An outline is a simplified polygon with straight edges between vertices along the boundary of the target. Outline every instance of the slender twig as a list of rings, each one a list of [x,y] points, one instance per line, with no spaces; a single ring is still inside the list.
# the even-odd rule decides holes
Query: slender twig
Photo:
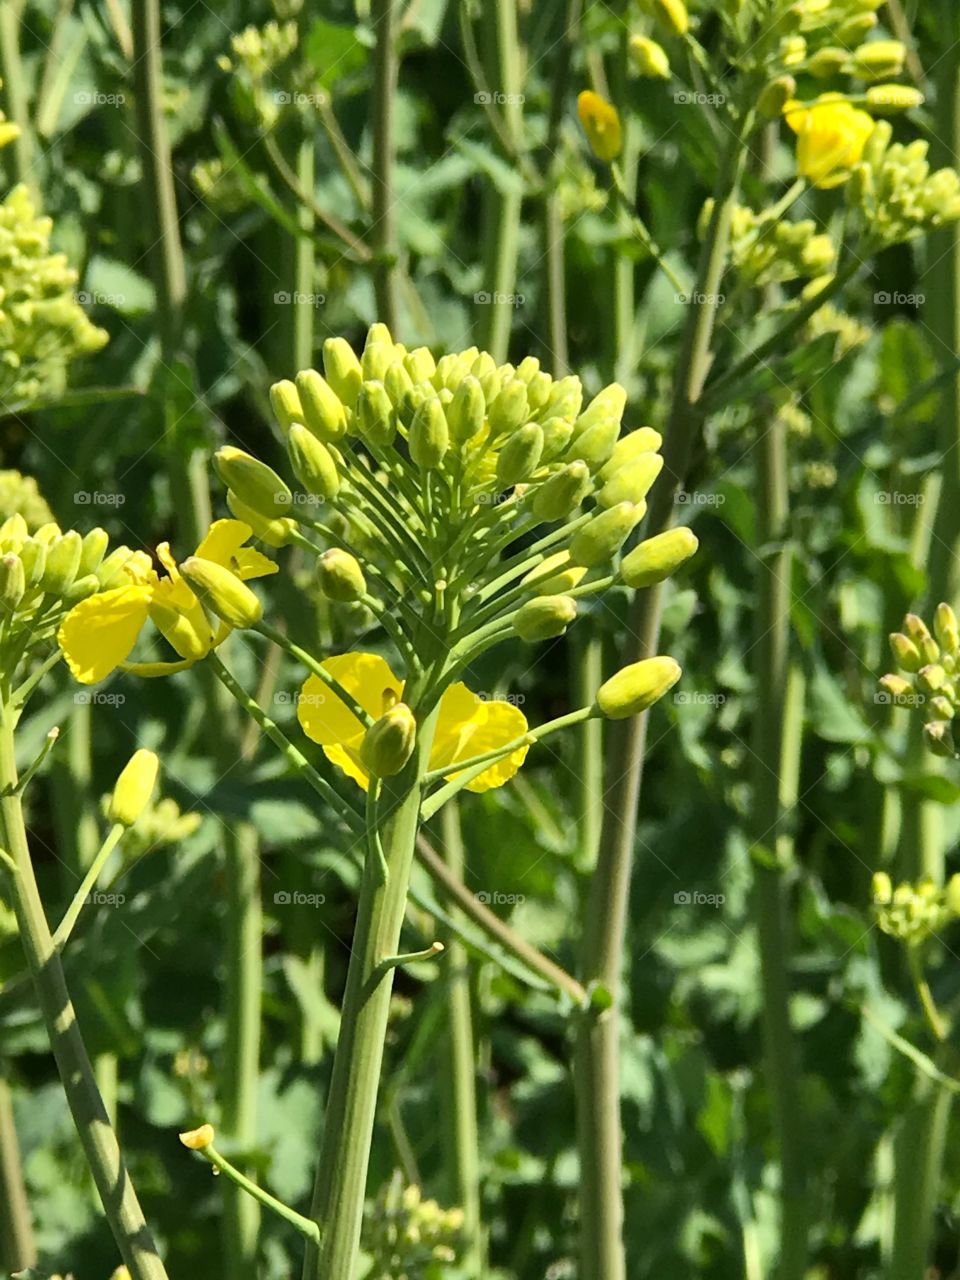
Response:
[[[378,256],[374,276],[378,316],[393,334],[397,333],[400,270],[394,183],[395,155],[395,103],[399,70],[398,41],[398,0],[371,0],[371,17],[375,38],[372,105],[373,113],[373,220],[372,233]]]

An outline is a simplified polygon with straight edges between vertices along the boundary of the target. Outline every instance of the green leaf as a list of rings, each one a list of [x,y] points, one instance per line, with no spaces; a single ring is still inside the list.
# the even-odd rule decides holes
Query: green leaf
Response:
[[[333,23],[321,18],[314,22],[303,43],[303,49],[321,85],[329,90],[345,79],[365,66],[369,57],[369,52],[358,38],[357,31],[353,26]]]

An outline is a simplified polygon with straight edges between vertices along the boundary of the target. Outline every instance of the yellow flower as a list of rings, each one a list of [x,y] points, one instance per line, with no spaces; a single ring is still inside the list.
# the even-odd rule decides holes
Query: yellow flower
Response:
[[[483,699],[460,682],[451,686],[442,696],[429,764],[430,770],[451,768],[447,778],[456,776],[456,765],[509,744],[527,733],[527,720],[516,706],[500,701]],[[365,734],[364,726],[342,700],[333,694],[318,676],[310,676],[303,685],[298,704],[298,718],[306,735],[321,746],[326,757],[366,791],[370,775],[359,754]],[[327,658],[322,665],[371,717],[378,719],[402,699],[404,685],[381,656],[366,653],[353,653]],[[528,749],[526,745],[493,763],[466,786],[469,791],[480,792],[504,785],[523,764]]]
[[[846,181],[852,169],[861,159],[867,142],[876,124],[872,117],[835,94],[824,94],[806,107],[795,101],[786,104],[784,115],[788,125],[797,135],[797,168],[800,175],[809,179],[814,186],[824,189],[836,187]]]
[[[166,542],[156,550],[167,576],[160,578],[145,555],[134,555],[124,568],[130,583],[92,596],[77,604],[65,617],[58,632],[58,641],[74,677],[83,684],[97,683],[119,667],[147,676],[167,675],[187,668],[221,643],[231,631],[229,625],[212,623],[193,591],[182,577]],[[212,525],[194,554],[228,569],[243,581],[275,573],[278,566],[257,550],[243,545],[252,534],[250,526],[238,520],[222,519]],[[134,663],[126,662],[146,621],[150,618],[182,659],[176,662]]]
[[[578,97],[578,114],[589,144],[595,155],[602,161],[610,162],[619,155],[622,143],[622,136],[620,119],[616,108],[602,97],[590,90],[583,90]]]

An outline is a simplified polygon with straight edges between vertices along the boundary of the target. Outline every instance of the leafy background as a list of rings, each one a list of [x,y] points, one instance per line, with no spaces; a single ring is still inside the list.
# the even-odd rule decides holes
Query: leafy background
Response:
[[[816,1181],[814,1241],[820,1276],[877,1276],[890,1220],[891,1137],[909,1118],[916,1073],[861,1016],[864,1002],[922,1042],[923,1033],[892,947],[877,935],[868,910],[870,874],[884,856],[883,795],[933,797],[953,844],[955,776],[902,768],[903,727],[873,701],[888,629],[925,587],[913,532],[936,468],[937,394],[897,411],[945,359],[923,306],[876,304],[876,291],[916,296],[935,291],[938,248],[887,253],[849,293],[847,309],[870,329],[863,344],[803,379],[810,429],[793,440],[794,531],[798,546],[793,613],[809,695],[795,835],[793,1013],[800,1030],[805,1122]],[[165,453],[231,439],[282,465],[265,398],[271,380],[291,375],[295,205],[264,157],[263,122],[243,76],[217,66],[234,32],[276,16],[265,4],[164,5],[165,94],[189,287],[176,361],[161,358],[130,67],[106,6],[27,3],[19,32],[37,149],[29,174],[110,345],[73,369],[73,387],[123,389],[117,398],[2,415],[3,464],[34,475],[63,526],[104,524],[114,538],[149,547],[175,534],[178,504]],[[623,1032],[628,1251],[634,1275],[737,1277],[753,1240],[770,1257],[775,1215],[771,1099],[760,1069],[758,961],[748,905],[750,859],[743,827],[755,692],[751,675],[756,417],[749,402],[715,419],[694,468],[701,553],[669,597],[667,646],[685,665],[684,694],[657,711],[630,913],[629,1018]],[[266,988],[255,1166],[276,1193],[302,1207],[309,1189],[352,926],[357,867],[339,848],[331,815],[318,810],[266,748],[222,778],[211,763],[194,673],[158,684],[117,677],[93,711],[92,798],[105,793],[136,743],[162,752],[164,792],[205,819],[189,841],[153,850],[121,873],[122,907],[90,911],[65,963],[92,1049],[118,1057],[121,1136],[174,1276],[221,1276],[218,1184],[177,1142],[177,1130],[218,1115],[227,889],[213,815],[251,819],[263,840]],[[405,339],[454,350],[484,336],[491,209],[503,194],[523,196],[510,356],[553,357],[546,341],[543,197],[499,151],[468,77],[455,5],[430,0],[410,5],[395,104],[399,234],[413,291],[404,300]],[[522,9],[524,128],[529,155],[547,159],[551,112],[561,93],[552,161],[565,216],[570,363],[593,392],[616,373],[629,387],[631,421],[661,424],[683,314],[655,265],[623,240],[605,185],[576,127],[574,99],[594,58],[606,59],[614,85],[625,7],[589,3],[568,77],[558,67],[564,16],[557,5]],[[522,1280],[576,1276],[576,1187],[569,1009],[474,951],[485,1216],[496,1273]],[[534,754],[519,785],[465,802],[468,882],[542,949],[575,969],[586,868],[578,858],[576,741]],[[8,933],[0,947],[2,1067],[11,1085],[43,1266],[81,1276],[107,1276],[117,1261],[91,1191],[31,997],[16,985],[18,944]],[[437,1114],[445,1091],[446,981],[442,966],[420,966],[398,978],[371,1186],[380,1186],[402,1162],[442,1204],[454,1199]],[[678,106],[649,82],[630,80],[616,100],[642,139],[640,209],[677,271],[692,279],[696,219],[712,182],[716,147],[703,113]],[[362,175],[370,162],[371,29],[362,5],[318,4],[300,16],[301,46],[266,92],[323,86]],[[31,809],[31,829],[48,909],[66,901],[65,843],[79,783],[70,762],[76,697],[62,677],[22,733],[25,757],[54,723],[65,736]],[[588,631],[615,645],[625,608],[616,601],[549,646],[499,652],[488,661],[487,688],[521,695],[531,723],[570,707],[574,661]],[[341,333],[357,344],[376,315],[371,273],[325,234],[316,235],[314,340]],[[316,141],[316,203],[362,233],[363,216],[310,107],[285,114],[274,134],[285,149],[305,133]],[[354,620],[323,617],[305,580],[270,586],[291,630],[352,644]],[[613,350],[610,265],[617,251],[635,253],[636,311],[631,352]],[[945,1276],[957,1265],[958,1144],[949,1141],[937,1228],[937,1263]],[[263,1220],[263,1277],[292,1275],[299,1249],[288,1228]],[[295,885],[325,896],[321,907],[292,908],[274,900]],[[320,1054],[303,1059],[303,1021],[320,1030]],[[940,32],[920,29],[920,56],[936,61]],[[251,684],[255,663],[238,642],[230,659]],[[957,968],[934,975],[942,999],[957,993]],[[876,498],[893,488],[917,499],[893,511]],[[298,673],[282,669],[276,695],[289,701]],[[728,316],[730,351],[747,313]],[[722,905],[682,901],[692,893],[723,896]]]

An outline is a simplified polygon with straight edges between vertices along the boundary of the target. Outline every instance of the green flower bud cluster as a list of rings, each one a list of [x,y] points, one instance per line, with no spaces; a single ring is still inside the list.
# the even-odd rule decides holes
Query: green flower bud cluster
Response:
[[[893,41],[879,41],[877,53],[864,54],[861,47],[878,24],[877,12],[884,0],[782,0],[779,4],[771,6],[744,5],[727,17],[743,44],[753,38],[753,55],[757,65],[773,76],[793,71],[824,77],[836,74],[851,74],[866,79],[899,74],[903,62],[894,56]]]
[[[960,698],[960,627],[953,609],[947,603],[940,603],[935,613],[932,632],[919,616],[907,613],[901,631],[890,635],[890,645],[899,673],[886,674],[880,682],[882,692],[878,699],[900,706],[920,709],[925,717],[924,732],[928,746],[937,755],[951,759],[957,755],[952,726]]]
[[[219,450],[215,460],[232,511],[273,547],[290,540],[314,551],[316,582],[325,599],[348,608],[363,608],[419,651],[424,625],[434,639],[451,634],[465,643],[475,631],[491,642],[513,634],[533,644],[560,636],[578,615],[579,599],[620,585],[640,589],[659,584],[695,552],[698,540],[689,529],[675,529],[621,554],[645,514],[648,494],[663,466],[660,434],[648,426],[621,434],[627,394],[618,383],[605,387],[586,404],[579,377],[553,379],[534,358],[503,365],[475,348],[441,357],[395,342],[384,324],[374,324],[359,356],[342,337],[324,342],[322,371],[310,369],[275,384],[269,393],[296,485],[292,488],[274,469],[232,445]],[[369,741],[402,739],[398,715]],[[388,777],[371,755],[370,768]],[[189,561],[181,569],[192,584]]]
[[[402,1276],[409,1280],[425,1280],[438,1273],[437,1265],[455,1263],[464,1217],[460,1208],[444,1209],[433,1199],[423,1199],[420,1187],[415,1184],[405,1184],[399,1172],[381,1191],[368,1213],[365,1228],[365,1246],[373,1259],[371,1274],[377,1280]]]
[[[75,358],[98,350],[109,340],[106,332],[92,324],[74,297],[78,277],[63,253],[50,253],[51,219],[39,216],[27,187],[18,184],[0,205],[0,394],[6,402],[37,399],[42,393],[55,393],[64,387],[68,366]]]
[[[101,591],[132,582],[129,570],[134,565],[140,575],[151,564],[147,556],[121,545],[107,556],[108,534],[98,527],[83,536],[75,531],[62,532],[54,522],[45,523],[31,534],[25,517],[17,512],[0,524],[0,668],[9,674],[20,659],[47,647],[65,613],[81,600]]]
[[[731,231],[731,255],[734,264],[744,280],[758,286],[786,282],[799,278],[816,278],[832,271],[837,257],[837,248],[829,235],[820,231],[816,222],[811,219],[791,221],[782,217],[777,209],[755,212],[744,205],[737,205],[733,212]],[[713,214],[714,202],[712,198],[705,203],[697,225],[701,239],[705,238]]]
[[[40,492],[35,479],[16,470],[0,470],[0,514],[5,518],[18,513],[23,517],[29,529],[34,530],[53,521],[53,514],[46,501]]]
[[[960,916],[960,874],[953,875],[942,890],[931,879],[923,879],[915,883],[903,882],[894,887],[889,875],[884,872],[876,872],[872,881],[873,906],[878,924],[882,931],[911,947],[920,947]]]
[[[860,212],[870,237],[878,248],[907,241],[928,231],[960,219],[960,176],[954,168],[946,167],[931,173],[928,157],[928,143],[922,139],[906,144],[892,143],[892,130],[888,121],[880,120],[868,142],[861,163],[856,166],[845,190],[849,205]]]
[[[293,56],[298,53],[299,39],[298,23],[294,20],[280,21],[271,20],[261,27],[250,25],[231,38],[229,55],[222,55],[216,60],[220,69],[231,74],[231,91],[242,111],[267,130],[275,127],[282,113],[315,108],[316,101],[325,91],[307,58]]]

